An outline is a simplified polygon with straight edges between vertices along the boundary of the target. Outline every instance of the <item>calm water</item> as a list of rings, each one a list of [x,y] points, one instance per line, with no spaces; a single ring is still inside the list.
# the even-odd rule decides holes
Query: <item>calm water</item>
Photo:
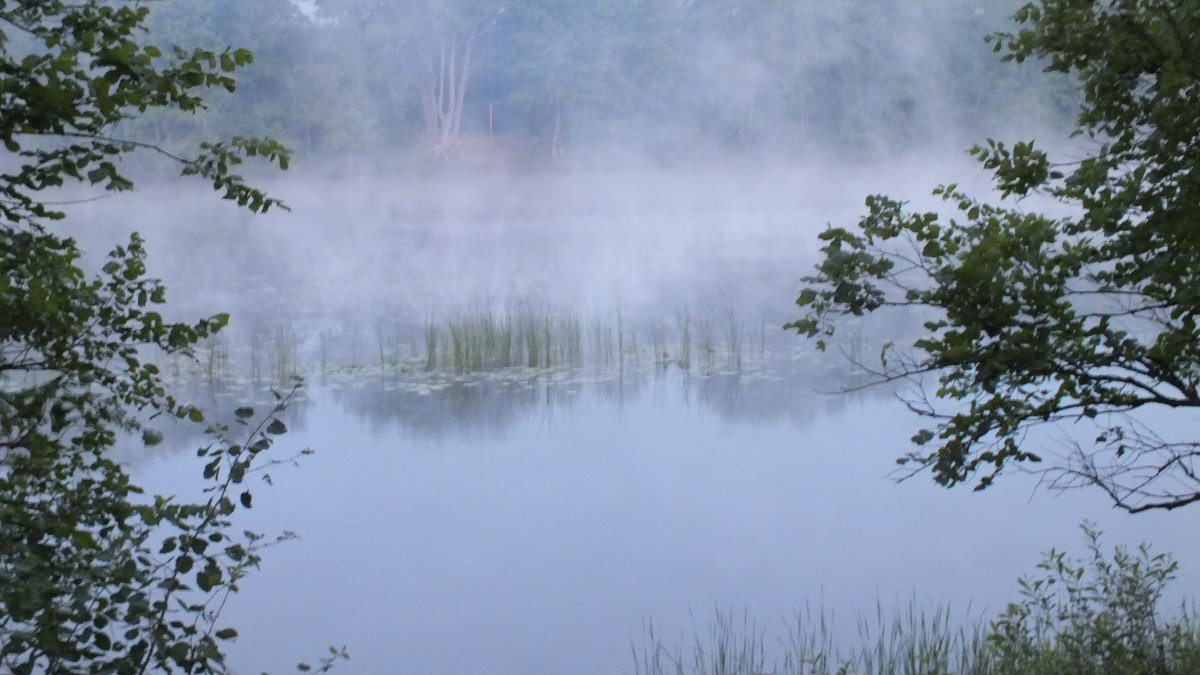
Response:
[[[796,397],[807,408],[795,416],[731,417],[697,398],[696,384],[676,372],[617,400],[585,387],[571,399],[521,405],[501,415],[485,405],[457,431],[424,428],[417,417],[364,409],[358,396],[316,386],[279,449],[308,446],[319,450],[296,469],[274,469],[275,488],[256,488],[256,506],[243,522],[258,531],[296,530],[302,538],[266,552],[266,567],[245,586],[225,615],[242,633],[234,653],[248,672],[279,671],[330,643],[349,645],[353,656],[343,672],[488,673],[608,673],[632,671],[630,644],[643,645],[643,622],[652,621],[668,636],[704,627],[714,607],[748,613],[782,637],[784,620],[806,604],[834,608],[849,633],[856,613],[873,611],[876,601],[903,608],[915,594],[921,603],[950,603],[964,614],[997,613],[1015,594],[1015,577],[1031,571],[1042,550],[1078,544],[1077,523],[1088,517],[1107,529],[1110,543],[1150,540],[1178,554],[1184,565],[1179,595],[1196,589],[1196,543],[1185,532],[1189,517],[1118,517],[1092,494],[1031,495],[1032,481],[1018,477],[983,494],[940,490],[921,480],[896,485],[885,474],[914,421],[889,399]],[[146,467],[149,484],[180,485],[180,473],[198,470],[181,456]]]
[[[275,488],[260,487],[242,525],[262,532],[297,531],[301,539],[266,551],[264,569],[246,582],[223,616],[241,632],[232,652],[241,672],[282,671],[332,645],[348,645],[353,659],[337,668],[344,673],[616,673],[633,671],[630,645],[643,646],[647,621],[668,637],[704,631],[715,607],[756,618],[772,645],[786,619],[805,606],[832,608],[850,636],[856,614],[884,606],[951,604],[960,616],[998,613],[1015,595],[1015,583],[1051,546],[1079,550],[1079,521],[1090,518],[1108,532],[1108,543],[1150,542],[1182,561],[1176,597],[1195,595],[1200,577],[1194,513],[1117,515],[1097,493],[1035,493],[1035,477],[1015,475],[983,493],[936,488],[924,477],[897,485],[888,475],[918,423],[888,392],[830,395],[855,379],[836,354],[817,359],[775,330],[755,349],[749,336],[787,320],[799,276],[807,272],[819,227],[858,211],[861,181],[832,192],[805,172],[734,177],[641,175],[486,183],[464,193],[458,183],[410,186],[333,177],[293,188],[294,215],[254,223],[225,209],[196,214],[206,225],[175,232],[151,224],[171,217],[171,202],[89,205],[82,213],[101,226],[83,236],[97,242],[136,219],[142,226],[181,311],[234,310],[234,324],[225,344],[233,396],[208,399],[219,407],[246,400],[248,360],[272,361],[280,344],[309,379],[304,400],[287,413],[291,430],[274,452],[311,447],[317,454],[272,472]],[[511,307],[528,302],[641,324],[642,357],[625,371],[565,369],[503,378],[429,381],[419,370],[380,366],[380,346],[419,356],[421,326],[469,309]],[[677,330],[684,315],[691,321],[735,319],[746,343],[743,366],[680,367]],[[192,489],[200,468],[182,437],[157,455],[134,457],[134,471],[148,486],[173,493]],[[657,325],[673,355],[656,364],[651,341]],[[868,325],[858,337],[868,347],[884,337]]]

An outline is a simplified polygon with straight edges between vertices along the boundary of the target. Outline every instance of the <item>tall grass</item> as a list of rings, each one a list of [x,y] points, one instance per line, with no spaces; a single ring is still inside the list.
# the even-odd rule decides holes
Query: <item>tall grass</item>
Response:
[[[209,343],[196,364],[169,364],[179,376],[236,381],[247,380],[263,387],[286,383],[293,374],[405,374],[421,371],[462,376],[504,369],[526,370],[595,369],[610,373],[626,373],[652,367],[663,373],[671,369],[701,373],[741,371],[748,356],[756,367],[766,361],[766,321],[761,331],[746,331],[743,319],[732,310],[714,314],[678,312],[662,317],[645,316],[632,320],[620,311],[590,316],[570,308],[523,304],[510,309],[466,308],[447,314],[432,314],[415,323],[392,317],[379,318],[364,332],[355,324],[333,329],[326,327],[307,335],[295,323],[259,324],[238,334],[239,348],[230,348],[227,334]],[[747,340],[759,343],[758,353],[744,347]]]
[[[1038,575],[1018,581],[1019,599],[993,620],[954,621],[946,608],[920,609],[914,601],[905,611],[889,614],[878,604],[874,615],[857,620],[857,634],[849,640],[835,632],[832,612],[806,610],[786,625],[786,637],[768,642],[765,632],[746,616],[736,623],[729,612],[718,612],[706,631],[697,630],[686,648],[663,641],[660,630],[648,625],[645,645],[633,648],[634,672],[640,675],[1191,675],[1200,672],[1200,616],[1186,604],[1167,617],[1160,610],[1163,588],[1174,576],[1176,564],[1169,556],[1152,554],[1145,545],[1133,551],[1119,546],[1107,553],[1100,547],[1100,533],[1084,524],[1089,556],[1078,561],[1052,549],[1038,566]]]
[[[873,617],[859,617],[854,643],[849,647],[836,633],[833,613],[822,609],[814,613],[807,608],[786,624],[786,637],[768,641],[765,630],[746,616],[735,622],[732,613],[717,610],[706,631],[696,631],[687,648],[669,646],[652,627],[647,627],[648,647],[634,648],[635,673],[643,675],[926,675],[981,672],[971,668],[985,661],[985,635],[977,626],[957,627],[945,609],[921,610],[914,603],[905,611],[890,617],[879,605]]]
[[[626,321],[623,315],[584,318],[576,312],[527,306],[504,312],[488,310],[459,312],[439,322],[429,318],[424,325],[424,368],[429,371],[439,370],[463,373],[505,368],[615,367],[623,370],[627,364],[638,367],[643,361],[637,327]],[[699,347],[702,367],[715,368],[719,359],[734,367],[740,367],[742,358],[739,329],[730,312],[727,344],[719,344],[713,322],[707,316],[698,320],[679,312],[673,324],[653,323],[648,328],[653,349],[652,361],[661,367],[674,366],[685,370],[696,367],[692,352],[697,343],[693,325],[699,325]]]

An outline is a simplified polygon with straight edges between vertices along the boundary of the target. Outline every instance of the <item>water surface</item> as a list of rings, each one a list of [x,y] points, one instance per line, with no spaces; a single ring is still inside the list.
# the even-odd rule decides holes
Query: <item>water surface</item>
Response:
[[[80,236],[93,244],[135,221],[151,240],[151,270],[167,279],[176,312],[232,310],[231,331],[218,346],[225,356],[190,393],[216,410],[244,403],[288,369],[308,377],[304,400],[287,413],[291,431],[273,452],[312,447],[318,454],[272,472],[275,488],[260,487],[242,526],[264,532],[297,531],[300,539],[266,551],[264,564],[226,609],[225,618],[241,632],[232,654],[243,672],[282,671],[332,645],[347,645],[353,657],[340,673],[608,673],[632,671],[631,645],[643,645],[646,621],[668,637],[704,627],[714,607],[755,617],[772,637],[805,604],[833,610],[849,636],[857,614],[876,608],[950,604],[963,616],[994,615],[1015,597],[1015,582],[1052,546],[1078,549],[1080,520],[1095,520],[1113,543],[1150,542],[1183,562],[1176,597],[1193,596],[1199,579],[1192,513],[1127,516],[1113,512],[1099,493],[1038,493],[1036,476],[1014,475],[984,493],[936,488],[924,476],[897,485],[892,462],[920,423],[886,390],[832,394],[862,381],[836,348],[821,356],[776,328],[791,317],[798,278],[809,270],[820,227],[852,217],[869,180],[861,177],[831,186],[812,171],[591,174],[506,180],[481,175],[471,187],[456,179],[308,177],[280,185],[296,212],[260,221],[204,206],[192,225],[156,227],[172,218],[171,202],[99,203],[81,207],[97,228]],[[472,313],[530,309],[637,336],[638,346],[611,358],[472,374],[424,371],[422,333],[430,324]],[[200,471],[184,434],[156,454],[133,457],[134,472],[152,488],[183,493]],[[902,322],[860,325],[838,346],[848,354],[869,355],[890,333],[915,330]],[[700,325],[712,326],[713,354],[706,364],[700,353]],[[694,350],[689,363],[680,362],[683,325]]]

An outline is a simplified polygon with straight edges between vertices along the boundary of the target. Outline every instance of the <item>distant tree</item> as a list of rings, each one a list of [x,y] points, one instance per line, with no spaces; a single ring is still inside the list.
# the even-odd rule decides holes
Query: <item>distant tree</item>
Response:
[[[380,56],[397,71],[387,86],[410,87],[419,99],[428,150],[436,155],[445,155],[458,141],[465,101],[474,71],[475,45],[480,35],[493,27],[497,19],[505,10],[505,4],[494,0],[401,0],[385,3],[362,0],[319,0],[317,4],[322,14],[342,27],[370,37],[382,50]]]
[[[164,2],[156,4],[147,19],[148,39],[166,53],[181,44],[218,50],[227,45],[236,45],[253,53],[255,66],[238,74],[238,92],[210,92],[206,97],[207,112],[198,115],[176,110],[159,110],[131,126],[137,133],[149,128],[158,142],[191,142],[198,138],[235,132],[269,135],[289,142],[303,140],[312,130],[299,128],[310,121],[302,116],[313,108],[334,119],[343,117],[329,107],[316,105],[311,76],[305,77],[301,72],[313,50],[315,27],[291,0],[261,0],[254,2],[239,2],[235,0],[190,0],[186,2]]]
[[[222,314],[193,323],[166,322],[157,308],[166,300],[163,285],[146,276],[145,251],[137,234],[111,252],[96,277],[84,273],[75,241],[52,232],[47,224],[65,216],[48,201],[54,189],[74,181],[120,192],[134,187],[118,162],[137,149],[167,156],[187,174],[207,179],[226,198],[257,212],[281,205],[232,171],[246,156],[258,156],[286,168],[290,154],[275,141],[241,137],[204,144],[189,158],[116,134],[113,127],[153,109],[201,110],[201,92],[213,87],[234,90],[233,72],[251,61],[250,52],[175,49],[170,57],[144,41],[145,5],[100,0],[0,2],[0,142],[5,147],[0,183],[0,671],[17,675],[74,673],[227,672],[221,644],[237,632],[218,623],[222,602],[260,558],[261,535],[231,536],[231,514],[253,503],[244,481],[261,454],[285,428],[276,415],[288,401],[286,393],[265,416],[240,408],[240,439],[214,424],[212,442],[200,450],[210,490],[199,504],[144,495],[110,453],[119,438],[138,433],[148,445],[162,439],[148,419],[160,415],[202,422],[205,414],[169,394],[150,356],[155,351],[188,356],[193,345],[226,324]]]
[[[568,119],[593,120],[618,111],[626,112],[630,89],[623,72],[623,58],[633,38],[622,3],[591,0],[526,0],[509,4],[493,41],[494,64],[487,70],[504,83],[503,100],[510,109],[546,140],[549,158],[553,164],[560,165],[567,161]]]
[[[1030,141],[1009,145],[991,140],[971,151],[993,175],[1004,200],[987,204],[950,185],[935,190],[958,215],[908,212],[902,202],[881,195],[867,198],[868,213],[854,229],[832,228],[823,233],[822,259],[797,301],[807,314],[788,326],[825,344],[839,317],[861,315],[895,307],[925,309],[927,333],[904,350],[885,349],[878,374],[885,380],[936,377],[933,398],[955,402],[945,411],[926,399],[912,400],[909,407],[937,422],[912,438],[918,449],[899,461],[913,469],[929,469],[937,483],[951,486],[974,480],[976,489],[988,487],[1009,463],[1042,462],[1052,447],[1034,444],[1035,428],[1063,421],[1095,432],[1074,440],[1047,468],[1056,486],[1096,485],[1124,510],[1172,509],[1200,501],[1200,444],[1182,416],[1200,406],[1200,232],[1200,3],[1195,0],[1041,0],[1015,13],[1020,30],[989,38],[1008,61],[1043,60],[1048,70],[1073,75],[1084,99],[1076,135],[1086,146],[1086,157],[1056,164]],[[1060,203],[1057,216],[1033,212],[1020,200],[1037,195]],[[1156,433],[1147,425],[1151,411],[1164,411],[1181,425]]]

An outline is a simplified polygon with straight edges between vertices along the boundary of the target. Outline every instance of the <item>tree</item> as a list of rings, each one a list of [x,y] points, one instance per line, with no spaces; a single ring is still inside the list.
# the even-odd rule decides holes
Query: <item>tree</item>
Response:
[[[1200,501],[1200,443],[1152,431],[1150,414],[1165,412],[1176,417],[1200,405],[1200,265],[1200,177],[1194,169],[1200,161],[1200,3],[1195,0],[1044,0],[1024,6],[1014,16],[1020,29],[988,38],[1008,61],[1043,60],[1047,70],[1074,76],[1083,98],[1075,135],[1086,146],[1084,159],[1057,163],[1031,141],[1010,145],[991,140],[971,151],[993,175],[1001,199],[995,204],[976,199],[951,184],[934,190],[957,215],[908,211],[903,202],[879,195],[867,199],[868,212],[854,229],[832,228],[822,233],[822,258],[796,302],[807,312],[788,326],[825,344],[839,319],[897,307],[924,310],[926,334],[911,343],[911,350],[884,349],[878,371],[884,381],[936,376],[932,397],[910,399],[910,408],[936,421],[912,438],[917,448],[899,461],[915,470],[930,469],[934,480],[947,487],[975,480],[976,489],[986,488],[1009,465],[1044,461],[1053,486],[1099,486],[1121,510],[1172,509]],[[1064,432],[1095,428],[1058,451],[1035,431],[1057,423]],[[1025,209],[1035,199],[1052,199],[1059,217]],[[937,400],[957,402],[946,410],[934,405]]]
[[[311,107],[303,104],[314,99],[314,78],[303,76],[302,67],[319,63],[308,59],[314,51],[315,31],[311,21],[291,0],[262,0],[251,3],[228,0],[192,0],[188,2],[160,2],[146,20],[150,38],[162,51],[169,51],[177,45],[238,45],[254,54],[254,67],[238,73],[238,93],[219,91],[205,94],[206,114],[196,115],[174,110],[144,117],[130,132],[128,123],[121,128],[127,133],[140,132],[144,126],[152,129],[155,142],[161,144],[174,139],[191,139],[225,135],[231,130],[243,133],[267,134],[290,143],[308,140],[313,122],[302,117]],[[324,105],[320,111],[331,118],[344,118],[342,111]]]
[[[505,18],[496,31],[492,50],[497,56],[490,70],[482,71],[504,87],[503,103],[508,115],[525,120],[531,131],[545,137],[549,158],[554,165],[566,164],[571,120],[587,121],[619,108],[631,89],[623,77],[622,64],[626,44],[631,41],[629,8],[617,3],[580,0],[550,2],[546,0],[528,0],[508,5]]]
[[[323,14],[347,28],[376,42],[380,47],[380,54],[392,76],[384,87],[411,87],[420,103],[428,151],[435,156],[443,156],[452,150],[458,140],[466,96],[474,70],[475,44],[480,35],[492,28],[498,16],[505,11],[504,5],[493,0],[409,0],[391,3],[364,2],[360,0],[319,0],[318,5]]]
[[[37,3],[0,1],[0,139],[7,151],[0,180],[0,383],[0,670],[16,674],[61,673],[225,672],[221,641],[236,637],[236,630],[217,624],[224,599],[259,559],[262,536],[231,537],[231,514],[252,505],[252,492],[243,484],[258,458],[286,428],[276,416],[290,396],[282,393],[274,410],[261,417],[245,407],[236,413],[246,432],[235,441],[224,426],[210,425],[213,441],[199,451],[211,489],[200,504],[144,495],[110,454],[119,437],[139,431],[148,445],[163,438],[150,421],[159,415],[204,422],[203,412],[169,395],[148,352],[188,355],[193,344],[220,329],[228,318],[222,314],[188,324],[165,322],[156,308],[166,301],[163,285],[147,277],[143,243],[136,234],[112,251],[98,276],[84,273],[75,241],[52,233],[46,224],[65,216],[47,203],[46,192],[73,180],[120,192],[135,186],[118,165],[121,158],[138,149],[163,154],[182,165],[182,174],[206,178],[224,197],[257,212],[281,205],[231,171],[246,156],[261,156],[286,168],[289,153],[275,141],[247,138],[204,144],[190,160],[114,134],[115,125],[154,109],[201,110],[200,92],[213,87],[234,90],[233,72],[252,60],[245,50],[175,50],[171,58],[139,40],[148,9],[136,3],[42,1]]]

